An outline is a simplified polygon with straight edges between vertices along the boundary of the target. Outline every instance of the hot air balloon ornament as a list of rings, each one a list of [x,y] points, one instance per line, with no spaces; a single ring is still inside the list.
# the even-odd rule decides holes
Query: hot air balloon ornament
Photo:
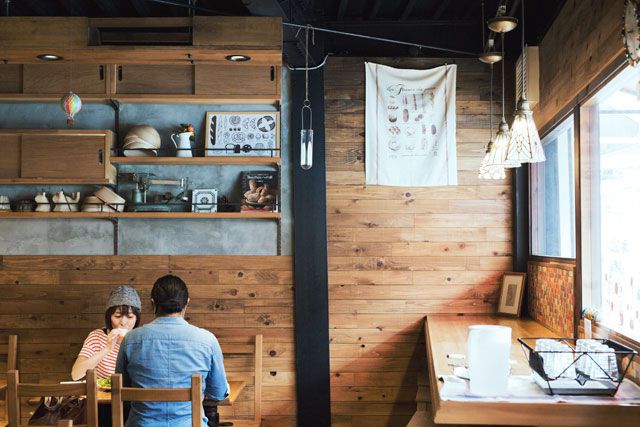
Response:
[[[60,105],[62,110],[67,116],[67,125],[69,126],[73,125],[75,115],[79,112],[82,107],[82,101],[80,97],[71,91],[61,98]]]

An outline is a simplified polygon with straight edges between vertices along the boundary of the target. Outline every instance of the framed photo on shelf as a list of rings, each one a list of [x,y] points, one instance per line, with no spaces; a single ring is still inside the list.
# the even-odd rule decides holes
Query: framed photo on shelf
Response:
[[[497,312],[504,315],[518,317],[520,316],[524,293],[526,273],[508,272],[503,274],[501,289],[499,299]]]
[[[192,192],[192,212],[217,212],[217,196],[218,192],[217,189],[194,189]]]
[[[280,157],[280,113],[276,111],[251,111],[239,112],[220,111],[216,112],[206,112],[205,156],[249,156]]]

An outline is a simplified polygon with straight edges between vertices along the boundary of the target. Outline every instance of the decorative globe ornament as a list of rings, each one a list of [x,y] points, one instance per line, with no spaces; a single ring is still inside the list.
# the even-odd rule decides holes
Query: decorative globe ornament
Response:
[[[61,98],[60,104],[62,111],[66,114],[67,118],[67,125],[71,126],[74,122],[74,118],[77,113],[81,110],[82,106],[82,102],[81,98],[77,95],[70,91],[69,93]]]

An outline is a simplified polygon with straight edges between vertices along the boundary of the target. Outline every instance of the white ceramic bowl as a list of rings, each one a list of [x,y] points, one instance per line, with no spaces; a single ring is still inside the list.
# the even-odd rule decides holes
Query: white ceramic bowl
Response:
[[[123,151],[123,155],[127,157],[153,157],[157,156],[157,150],[143,149],[126,149]]]
[[[136,138],[141,140],[145,142],[151,146],[147,148],[160,148],[161,144],[161,138],[158,132],[152,127],[148,125],[137,125],[130,129],[126,135],[124,139],[125,144],[131,139]]]
[[[125,199],[120,196],[116,193],[110,189],[106,187],[102,187],[93,194],[108,206],[105,207],[111,208],[117,211],[122,212],[124,211],[125,203]]]

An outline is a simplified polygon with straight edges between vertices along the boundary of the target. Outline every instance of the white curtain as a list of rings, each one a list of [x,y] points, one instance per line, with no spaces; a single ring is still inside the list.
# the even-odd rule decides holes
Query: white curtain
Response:
[[[452,185],[457,185],[455,94],[456,90],[456,65],[446,65],[426,70],[399,69],[369,62],[365,64],[366,78],[366,185],[408,186],[413,187]]]

